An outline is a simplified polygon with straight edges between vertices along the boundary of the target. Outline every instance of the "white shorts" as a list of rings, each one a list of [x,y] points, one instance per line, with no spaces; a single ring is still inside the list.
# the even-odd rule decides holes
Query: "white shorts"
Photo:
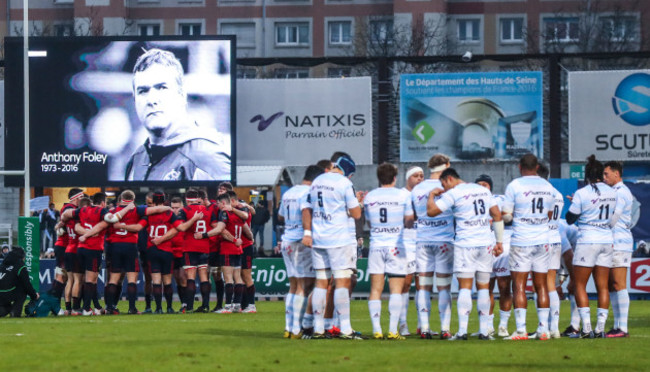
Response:
[[[615,268],[620,268],[624,267],[626,268],[630,268],[631,264],[632,252],[628,251],[621,251],[615,250],[613,253],[612,266],[610,267]]]
[[[580,243],[576,245],[573,261],[573,266],[592,267],[596,266],[607,267],[612,267],[613,255],[613,244],[598,244]]]
[[[524,246],[511,246],[509,260],[510,271],[519,272],[528,272],[532,271],[540,273],[548,273],[549,257],[549,251],[548,244],[538,244],[540,245]]]
[[[312,263],[312,256],[311,249],[303,245],[300,241],[288,242],[282,241],[281,248],[282,254],[286,267],[288,277],[305,278],[315,278],[315,273]]]
[[[562,248],[562,243],[550,243],[549,246],[549,261],[548,270],[559,270],[561,266]]]
[[[371,246],[369,251],[368,260],[368,274],[383,274],[397,276],[405,276],[407,273],[407,266],[408,264],[406,252],[404,248],[379,247],[373,247]]]
[[[404,247],[406,248],[407,271],[407,275],[416,273],[417,264],[416,266],[416,246],[413,242],[412,247],[408,246]]]
[[[356,270],[357,252],[357,248],[356,243],[347,246],[332,248],[312,248],[312,258],[314,270],[326,269],[335,270],[341,270],[352,269]]]
[[[509,263],[510,246],[508,241],[507,245],[505,241],[502,243],[503,251],[499,256],[493,258],[493,264],[492,268],[491,277],[503,277],[510,276]]]
[[[493,253],[493,244],[488,246],[476,247],[463,247],[455,246],[454,248],[453,267],[454,273],[473,273],[480,272],[491,273],[493,269],[493,262],[494,258]]]
[[[433,272],[443,274],[452,274],[454,261],[453,256],[453,243],[451,242],[430,243],[426,242],[417,242],[416,257],[417,273]]]

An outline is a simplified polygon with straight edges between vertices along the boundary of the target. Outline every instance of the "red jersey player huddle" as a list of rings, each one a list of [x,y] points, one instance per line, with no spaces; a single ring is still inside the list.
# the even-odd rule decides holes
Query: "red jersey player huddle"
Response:
[[[211,310],[217,313],[256,312],[254,301],[255,290],[251,280],[242,281],[242,271],[251,270],[253,246],[250,220],[255,209],[238,200],[230,182],[219,185],[218,202],[211,202],[202,190],[190,189],[185,194],[186,206],[178,196],[167,202],[163,192],[150,193],[147,197],[147,205],[135,206],[135,193],[129,190],[121,193],[116,208],[106,209],[106,194],[98,193],[90,199],[79,189],[70,189],[69,200],[62,209],[62,221],[57,229],[59,254],[55,279],[51,293],[58,299],[65,292],[66,310],[61,310],[58,315],[80,315],[119,314],[117,303],[121,297],[123,280],[128,279],[127,296],[130,314],[140,314],[136,307],[138,273],[141,267],[150,275],[152,288],[146,292],[153,293],[156,307],[155,311],[144,309],[157,314],[174,313],[172,281],[175,281],[181,304],[180,312],[209,312],[211,286],[209,274],[215,279],[217,305]],[[97,301],[97,282],[104,259],[108,273],[105,289],[105,312]],[[201,306],[194,308],[197,276],[202,300]],[[138,250],[138,233],[146,234],[146,248]],[[163,311],[163,295],[166,302],[166,311]],[[223,307],[224,293],[226,302]]]

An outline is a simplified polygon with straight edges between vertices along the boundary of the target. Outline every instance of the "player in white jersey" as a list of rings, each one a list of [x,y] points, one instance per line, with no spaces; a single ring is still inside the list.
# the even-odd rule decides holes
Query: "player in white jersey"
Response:
[[[404,244],[404,228],[413,225],[413,211],[409,191],[395,188],[396,178],[398,172],[397,167],[389,163],[383,163],[377,167],[377,177],[381,186],[369,192],[364,199],[364,210],[367,222],[370,228],[370,247],[368,261],[368,271],[371,283],[368,305],[373,328],[374,339],[384,339],[380,322],[381,314],[381,296],[386,278],[388,277],[390,293],[388,306],[390,318],[387,340],[405,340],[403,336],[398,333],[398,326],[400,314],[402,307],[402,290],[407,272],[408,259]]]
[[[438,307],[441,325],[440,338],[445,339],[451,337],[450,329],[451,317],[451,283],[453,271],[453,248],[454,228],[453,217],[451,211],[447,211],[436,217],[428,217],[427,212],[427,201],[430,193],[433,189],[442,188],[439,178],[441,173],[450,166],[449,159],[446,155],[436,154],[428,161],[428,166],[431,172],[430,178],[418,184],[411,193],[414,211],[417,218],[417,234],[416,261],[418,277],[418,284],[416,296],[416,303],[422,338],[431,338],[435,334],[430,331],[429,316],[431,309],[431,295],[433,288],[433,274],[436,273],[436,282],[439,293]]]
[[[536,333],[536,337],[542,340],[548,340],[549,299],[546,287],[549,256],[548,247],[548,222],[552,216],[554,200],[553,195],[553,188],[548,182],[537,175],[538,161],[536,156],[530,153],[525,155],[520,159],[519,166],[521,177],[510,182],[506,188],[503,209],[503,216],[506,223],[511,220],[513,232],[509,259],[511,275],[514,283],[513,288],[514,295],[516,331],[504,339],[511,340],[527,340],[526,323],[527,302],[525,287],[529,273],[532,271],[533,283],[537,296],[538,327]]]
[[[581,333],[573,336],[583,338],[605,337],[604,329],[608,314],[609,302],[608,280],[613,257],[613,250],[612,217],[617,207],[617,192],[602,181],[604,169],[603,165],[591,155],[585,168],[585,181],[587,185],[576,191],[573,196],[570,208],[566,215],[567,224],[578,223],[579,233],[573,260],[574,269],[576,300],[582,323]],[[587,283],[592,272],[598,295],[597,323],[595,333],[591,327],[589,301],[586,289]]]
[[[495,305],[494,290],[495,286],[498,286],[499,292],[499,298],[500,318],[497,335],[500,337],[505,337],[509,335],[508,328],[508,324],[511,313],[512,303],[512,291],[511,293],[512,283],[509,267],[509,262],[510,240],[512,233],[511,226],[505,226],[502,245],[502,253],[494,259],[489,288],[490,290],[490,317],[488,321],[488,332],[491,336],[494,332],[494,315],[493,310]],[[493,183],[492,179],[489,175],[482,174],[474,182],[493,191]],[[504,199],[504,195],[493,195],[496,203],[501,211]],[[471,335],[478,336],[478,333]]]
[[[302,207],[306,205],[306,201],[312,181],[318,176],[324,172],[320,167],[313,165],[307,168],[302,183],[291,188],[283,194],[278,211],[278,222],[284,222],[285,229],[282,237],[281,250],[289,278],[290,286],[285,305],[285,311],[287,315],[285,322],[285,332],[291,332],[291,338],[297,339],[301,337],[300,333],[302,321],[307,304],[307,298],[311,292],[314,284],[315,273],[312,265],[311,250],[302,244],[302,239],[304,232],[302,221]]]
[[[461,180],[457,172],[452,168],[448,168],[440,175],[440,180],[445,190],[436,189],[431,192],[427,204],[427,215],[436,216],[446,211],[451,211],[455,219],[456,231],[454,243],[454,260],[453,269],[459,283],[459,291],[457,303],[459,322],[459,331],[449,340],[467,340],[467,329],[469,317],[472,307],[471,291],[475,278],[477,291],[477,308],[479,315],[479,340],[495,340],[488,333],[488,325],[490,305],[489,284],[494,255],[498,256],[502,251],[502,246],[504,227],[500,211],[490,191],[486,188],[474,183],[466,183]],[[435,201],[435,195],[442,195],[439,199]],[[494,234],[490,226],[493,219]]]
[[[613,219],[617,219],[614,229],[614,247],[612,267],[610,272],[609,283],[610,298],[614,315],[614,326],[607,334],[607,338],[629,337],[627,325],[630,300],[626,286],[627,272],[630,266],[633,247],[633,238],[631,232],[632,209],[634,198],[628,187],[622,181],[623,168],[621,162],[609,162],[604,165],[603,180],[617,192],[617,204]]]
[[[399,333],[403,336],[411,336],[407,323],[407,319],[409,304],[409,294],[413,277],[415,277],[417,288],[417,277],[414,275],[416,271],[416,256],[417,226],[415,222],[412,228],[405,228],[404,233],[404,244],[408,261],[407,270],[407,274],[404,280],[404,285],[402,291],[402,309],[400,314],[399,327]],[[408,167],[405,178],[406,184],[403,190],[408,191],[410,199],[410,194],[414,187],[424,180],[424,173],[421,167],[417,166]],[[420,328],[418,321],[418,330]]]
[[[335,285],[334,298],[335,309],[340,318],[342,339],[358,338],[350,324],[350,305],[349,288],[356,263],[356,242],[348,231],[348,216],[358,219],[361,215],[361,209],[353,189],[352,182],[348,179],[356,170],[354,162],[346,153],[336,158],[332,158],[333,166],[332,170],[317,177],[311,185],[306,205],[303,211],[303,244],[312,248],[312,259],[316,275],[316,287],[312,293],[312,304],[314,319],[314,338],[325,338],[324,314],[329,277],[333,276]]]
[[[578,228],[574,225],[568,225],[565,219],[560,219],[558,224],[562,242],[562,261],[569,277],[569,282],[567,285],[567,290],[569,294],[570,306],[571,310],[570,311],[571,316],[570,320],[570,324],[561,335],[563,337],[569,337],[574,334],[579,334],[580,330],[580,318],[575,298],[575,282],[573,266],[573,251],[577,243],[578,233]]]
[[[564,205],[564,200],[563,196],[557,189],[553,188],[553,193],[554,203],[552,215],[548,225],[549,231],[548,239],[549,251],[549,263],[547,277],[547,288],[549,299],[550,312],[549,325],[549,336],[552,338],[560,338],[561,336],[559,329],[560,305],[560,299],[556,287],[556,279],[558,270],[561,268],[562,254],[562,239],[559,230],[558,222]],[[548,179],[549,173],[549,169],[540,163],[537,172],[541,178]]]

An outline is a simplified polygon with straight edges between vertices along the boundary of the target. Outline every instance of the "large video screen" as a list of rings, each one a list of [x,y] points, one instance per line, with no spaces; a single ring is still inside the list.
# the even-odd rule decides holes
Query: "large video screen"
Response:
[[[29,39],[30,145],[29,144],[31,186],[63,187],[70,186],[138,185],[142,186],[157,185],[174,186],[203,185],[207,182],[235,181],[234,149],[235,97],[235,53],[234,36],[206,36],[198,38],[167,37],[163,38],[87,37],[63,38],[37,37]],[[23,38],[5,38],[6,169],[22,169],[23,163]],[[21,183],[20,178],[13,177],[6,180],[8,185]]]

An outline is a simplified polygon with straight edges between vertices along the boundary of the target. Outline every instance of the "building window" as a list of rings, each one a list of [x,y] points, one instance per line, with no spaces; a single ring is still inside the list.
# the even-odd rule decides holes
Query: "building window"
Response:
[[[255,68],[238,68],[236,74],[238,79],[254,79],[257,77]]]
[[[279,69],[275,71],[275,77],[278,78],[287,79],[308,78],[309,76],[309,70],[307,69]]]
[[[609,40],[614,41],[625,41],[636,40],[637,36],[637,20],[633,17],[620,17],[612,16],[610,17],[601,17],[600,19],[601,29],[604,37]]]
[[[501,42],[519,42],[523,41],[523,30],[524,18],[503,18],[500,20],[501,34]]]
[[[333,21],[328,23],[329,35],[329,40],[330,44],[335,45],[347,45],[351,44],[351,21]]]
[[[309,45],[309,23],[305,22],[299,23],[277,23],[275,27],[276,29],[276,44],[282,46],[288,46]]]
[[[579,18],[548,18],[544,20],[544,26],[546,31],[545,36],[546,40],[552,42],[566,42],[577,41],[579,37]]]
[[[475,42],[480,41],[480,19],[457,19],[458,30],[457,35],[459,41],[466,42]]]
[[[201,35],[202,25],[199,23],[180,23],[179,26],[179,34],[183,36],[196,36]]]
[[[335,68],[328,68],[327,73],[328,78],[335,78],[350,77],[351,75],[352,69],[348,67],[340,68],[341,67],[337,67]]]
[[[74,35],[73,25],[71,24],[58,24],[53,26],[53,30],[54,36],[56,36],[65,37]]]
[[[256,43],[256,39],[255,34],[256,30],[255,23],[221,23],[221,35],[236,35],[237,47],[255,47]]]
[[[160,25],[158,24],[142,24],[138,25],[138,31],[140,36],[159,36],[160,34]]]
[[[372,43],[382,44],[385,43],[393,43],[393,20],[374,20],[369,22],[370,30],[370,38]]]

